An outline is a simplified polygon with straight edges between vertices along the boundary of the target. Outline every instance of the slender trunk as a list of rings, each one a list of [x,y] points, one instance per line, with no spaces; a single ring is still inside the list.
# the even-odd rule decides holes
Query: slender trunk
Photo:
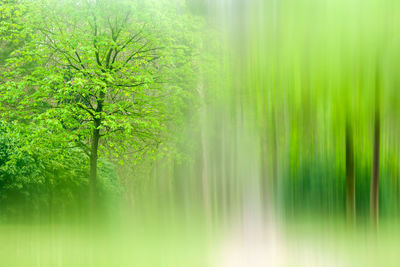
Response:
[[[272,183],[273,189],[273,198],[275,203],[273,204],[277,204],[278,186],[278,166],[279,168],[278,161],[278,145],[277,122],[275,108],[273,108],[272,111],[272,160],[273,167],[272,165],[273,185]]]
[[[203,199],[205,211],[205,214],[208,226],[212,225],[211,224],[211,196],[210,189],[209,172],[208,157],[210,156],[208,151],[207,132],[208,124],[207,120],[208,118],[207,109],[207,105],[205,99],[205,90],[204,85],[201,79],[198,85],[198,90],[200,97],[202,101],[202,105],[200,112],[200,122],[201,126],[200,131],[201,153],[201,174]]]
[[[90,196],[91,204],[91,208],[93,208],[95,203],[96,194],[97,190],[96,189],[97,171],[98,149],[99,142],[100,136],[100,131],[98,128],[100,124],[99,120],[95,119],[94,124],[94,128],[92,134],[91,144],[90,163],[90,169],[89,184]]]
[[[261,183],[260,181],[261,189],[261,195],[263,210],[264,212],[267,208],[267,204],[268,200],[267,196],[268,194],[268,165],[268,158],[267,160],[268,152],[268,147],[266,143],[267,141],[265,137],[261,135],[260,142],[260,153],[261,169],[260,167],[261,175]]]
[[[208,150],[206,136],[206,132],[205,134],[206,128],[206,114],[203,114],[203,123],[201,129],[201,136],[202,158],[202,178],[203,198],[207,222],[210,223],[211,219],[211,207],[210,192],[209,175],[208,156]],[[206,113],[205,109],[203,112]]]
[[[93,117],[94,128],[93,128],[91,141],[90,162],[90,169],[89,184],[91,208],[94,209],[96,205],[97,190],[96,186],[97,182],[97,173],[98,151],[100,135],[100,131],[99,127],[101,126],[102,121],[101,117],[101,113],[103,110],[103,106],[105,98],[105,90],[101,90],[98,97],[97,101],[96,116]],[[95,117],[99,115],[99,117]]]
[[[352,127],[350,123],[348,117],[346,120],[345,138],[346,162],[346,211],[348,222],[354,222],[356,215],[356,207],[355,186],[354,165],[353,134]]]
[[[373,227],[377,227],[378,223],[379,213],[379,161],[380,155],[379,157],[380,145],[380,112],[379,85],[378,76],[377,78],[375,92],[375,103],[374,126],[374,132],[373,155],[373,160],[372,175],[370,191],[370,206],[371,222]]]
[[[372,176],[370,196],[371,219],[374,226],[376,226],[378,222],[379,204],[379,161],[380,139],[380,122],[379,111],[377,108],[375,112],[374,132],[374,136],[373,159],[373,163]]]

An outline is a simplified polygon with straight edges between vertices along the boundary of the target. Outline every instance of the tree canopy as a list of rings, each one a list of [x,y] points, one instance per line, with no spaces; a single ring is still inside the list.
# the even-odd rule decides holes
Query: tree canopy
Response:
[[[4,46],[13,44],[12,49],[5,57],[5,63],[2,67],[0,89],[1,115],[6,121],[17,122],[29,130],[32,141],[24,147],[28,151],[34,151],[39,147],[51,147],[61,153],[51,155],[63,162],[66,150],[77,149],[88,157],[92,192],[96,191],[96,182],[99,156],[106,157],[122,164],[127,154],[139,156],[144,153],[152,153],[181,122],[186,105],[192,104],[190,84],[195,82],[194,68],[196,40],[183,29],[189,28],[196,29],[195,21],[185,13],[177,11],[183,6],[178,2],[126,1],[97,0],[93,1],[67,0],[42,0],[22,1],[3,1],[1,7],[2,20],[1,35]],[[179,20],[171,15],[181,15]]]

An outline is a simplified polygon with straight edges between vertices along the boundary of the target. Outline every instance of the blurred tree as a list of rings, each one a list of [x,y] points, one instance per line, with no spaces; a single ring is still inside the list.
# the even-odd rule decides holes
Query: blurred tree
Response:
[[[381,83],[380,85],[379,69],[377,72],[375,79],[375,96],[374,119],[374,126],[373,149],[373,158],[372,173],[370,189],[370,205],[371,221],[374,227],[377,227],[379,216],[379,181],[380,147],[380,89]]]
[[[356,214],[355,184],[354,167],[354,151],[353,132],[351,123],[347,114],[346,118],[345,135],[346,167],[345,165],[346,171],[346,207],[347,217],[349,221],[354,221]]]

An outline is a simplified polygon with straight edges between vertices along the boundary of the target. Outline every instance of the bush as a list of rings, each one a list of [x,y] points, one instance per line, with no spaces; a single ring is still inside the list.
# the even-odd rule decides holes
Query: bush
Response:
[[[8,125],[0,121],[0,211],[2,215],[1,220],[18,217],[40,217],[79,214],[86,214],[88,195],[88,157],[81,149],[77,148],[64,149],[50,146],[51,142],[36,146],[34,150],[30,149],[28,144],[32,142],[29,131],[24,130],[15,125]],[[114,164],[101,159],[99,166],[99,190],[101,199],[118,201],[121,190],[118,177],[114,169]]]

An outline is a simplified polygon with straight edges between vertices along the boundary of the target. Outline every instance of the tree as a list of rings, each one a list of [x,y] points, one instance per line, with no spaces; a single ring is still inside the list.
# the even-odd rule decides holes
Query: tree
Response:
[[[346,210],[347,218],[349,222],[354,222],[356,214],[355,184],[354,167],[354,151],[353,132],[351,123],[349,120],[349,115],[346,115],[345,136],[345,154],[346,182]]]
[[[380,83],[378,69],[375,79],[375,96],[374,119],[374,126],[373,149],[373,157],[372,172],[370,188],[370,206],[371,222],[374,227],[377,227],[379,216],[379,175],[380,153],[380,88],[381,84]]]
[[[6,74],[1,97],[4,108],[2,112],[12,119],[21,119],[34,123],[36,128],[51,129],[52,137],[60,143],[72,147],[79,146],[88,155],[90,174],[89,180],[91,196],[95,196],[99,151],[109,152],[116,158],[121,158],[120,153],[129,146],[135,151],[157,146],[161,141],[168,117],[167,107],[173,100],[174,87],[161,84],[165,67],[169,63],[165,60],[166,49],[161,49],[161,31],[149,20],[157,13],[142,2],[97,0],[91,1],[67,0],[63,1],[51,0],[23,1],[28,10],[22,19],[27,26],[24,35],[30,37],[24,46],[16,51],[13,58],[9,60],[10,71]],[[28,71],[22,67],[28,64],[34,64],[34,68]],[[6,108],[14,107],[13,112],[7,113]]]

